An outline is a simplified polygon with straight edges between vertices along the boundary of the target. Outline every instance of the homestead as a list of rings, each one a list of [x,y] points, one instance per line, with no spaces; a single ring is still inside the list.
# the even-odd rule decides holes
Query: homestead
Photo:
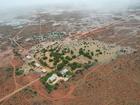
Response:
[[[107,63],[115,59],[120,55],[124,54],[131,53],[136,50],[129,48],[117,46],[114,44],[107,44],[98,40],[88,39],[84,39],[82,40],[67,40],[63,41],[47,42],[40,43],[39,45],[35,46],[32,47],[28,55],[25,60],[26,60],[26,62],[23,66],[22,68],[26,74],[30,72],[32,70],[42,74],[42,75],[45,74],[45,76],[43,76],[41,80],[44,85],[48,85],[50,91],[54,89],[55,85],[59,83],[61,81],[66,81],[68,80],[77,73],[77,71],[81,70],[85,70],[90,67],[99,64]],[[124,51],[125,49],[125,53]]]

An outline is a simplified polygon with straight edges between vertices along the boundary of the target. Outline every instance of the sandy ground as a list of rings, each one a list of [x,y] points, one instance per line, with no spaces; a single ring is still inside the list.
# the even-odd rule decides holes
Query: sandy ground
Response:
[[[140,64],[140,46],[139,48],[140,42],[140,38],[139,29],[136,28],[140,26],[139,22],[133,23],[129,21],[125,23],[112,26],[105,29],[100,32],[87,34],[86,37],[91,37],[105,42],[106,43],[115,43],[118,45],[125,46],[129,46],[133,48],[137,49],[137,52],[129,55],[121,56],[108,64],[103,65],[99,65],[99,67],[89,68],[91,69],[87,70],[80,74],[78,74],[68,82],[60,84],[59,88],[55,91],[50,94],[47,94],[46,91],[39,81],[35,83],[31,86],[32,88],[33,89],[37,91],[37,96],[32,96],[32,94],[24,93],[26,92],[22,91],[7,99],[0,103],[0,105],[140,105]],[[38,77],[35,75],[29,75],[26,77],[16,77],[16,82],[22,86],[24,86],[34,79]],[[11,78],[13,78],[7,81],[7,85],[11,86],[12,89],[9,92],[6,88],[2,89],[6,84],[4,85],[0,85],[1,89],[1,93],[5,92],[4,96],[9,93],[13,91],[15,86],[13,85],[14,83],[13,75],[11,73]],[[120,29],[125,29],[121,27],[132,27],[137,29],[136,33],[130,34],[131,31],[124,31],[120,31]],[[1,57],[4,58],[10,59],[4,54],[8,53],[3,53]],[[0,64],[0,65],[4,66],[2,62],[3,62],[3,58]],[[1,77],[3,73],[4,74],[5,73],[1,72]],[[129,28],[129,30],[132,30],[132,28]],[[10,64],[10,62],[7,63]],[[3,96],[2,94],[1,97]]]

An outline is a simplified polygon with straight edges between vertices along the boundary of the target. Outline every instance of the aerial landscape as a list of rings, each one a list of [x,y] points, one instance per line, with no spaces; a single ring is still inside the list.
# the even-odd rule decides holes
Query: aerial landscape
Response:
[[[0,105],[140,105],[140,0],[51,0],[13,0],[13,3],[9,0],[1,0],[0,4],[0,61]]]

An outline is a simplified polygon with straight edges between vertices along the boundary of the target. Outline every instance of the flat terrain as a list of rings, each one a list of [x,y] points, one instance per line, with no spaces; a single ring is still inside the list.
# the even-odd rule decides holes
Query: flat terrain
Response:
[[[16,75],[15,69],[21,66],[24,62],[22,62],[21,58],[15,56],[12,51],[12,47],[8,45],[7,49],[3,49],[0,54],[0,58],[3,62],[0,62],[0,105],[140,105],[140,63],[140,21],[138,17],[140,17],[139,11],[135,12],[135,11],[127,12],[128,16],[124,17],[116,22],[114,19],[114,23],[107,25],[101,25],[101,27],[97,27],[92,29],[77,32],[77,31],[70,36],[65,37],[67,38],[78,39],[82,39],[86,38],[98,40],[105,43],[110,44],[116,44],[116,46],[126,47],[130,47],[138,50],[130,54],[122,55],[118,57],[110,62],[106,62],[90,68],[82,72],[78,73],[72,78],[69,81],[60,83],[58,88],[49,94],[44,86],[40,81],[40,73],[31,72],[26,75]],[[24,47],[22,54],[26,54],[31,47],[27,46],[28,45],[32,46],[33,45],[32,41],[27,43],[21,42],[21,44],[19,40],[20,45]],[[6,44],[11,42],[6,38],[1,40],[5,45]],[[27,28],[25,32],[32,31]],[[20,31],[18,30],[13,30],[15,31],[9,30],[12,32]],[[24,40],[28,38],[27,36],[23,38]],[[24,35],[21,32],[19,36]],[[4,32],[4,30],[1,31]]]

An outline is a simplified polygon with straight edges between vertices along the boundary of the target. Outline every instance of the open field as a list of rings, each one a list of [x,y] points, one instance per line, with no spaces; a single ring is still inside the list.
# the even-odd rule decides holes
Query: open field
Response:
[[[140,21],[138,17],[140,17],[139,11],[129,11],[126,13],[128,16],[117,15],[111,14],[114,16],[113,18],[107,15],[100,15],[90,18],[91,14],[86,16],[84,11],[81,16],[80,12],[71,12],[59,14],[54,16],[49,14],[45,14],[45,13],[41,15],[42,20],[47,20],[43,23],[34,25],[29,24],[26,28],[16,29],[9,27],[0,28],[0,32],[5,35],[7,34],[10,36],[1,37],[0,40],[2,43],[0,47],[0,60],[1,58],[0,67],[0,105],[140,105],[140,64]],[[43,41],[41,43],[32,39],[32,35],[47,35],[47,32],[51,32],[51,31],[71,33],[70,35],[66,34],[61,40],[53,41],[55,39]],[[69,69],[70,78],[69,75],[59,76],[64,78],[57,84],[57,88],[53,87],[53,91],[49,92],[46,87],[51,85],[48,83],[55,83],[54,81],[50,82],[47,74],[52,72],[55,74],[60,73],[63,68]],[[15,38],[18,44],[12,44],[8,38]],[[93,19],[99,19],[95,24],[90,22]],[[84,68],[84,64],[88,64],[91,63],[88,68]],[[42,78],[45,79],[45,86],[42,82]],[[97,25],[98,21],[102,24]],[[38,17],[35,22],[38,23]],[[66,77],[69,80],[64,81]],[[6,46],[5,50],[2,46]],[[52,18],[53,22],[50,22]],[[108,18],[104,17],[108,16]]]

